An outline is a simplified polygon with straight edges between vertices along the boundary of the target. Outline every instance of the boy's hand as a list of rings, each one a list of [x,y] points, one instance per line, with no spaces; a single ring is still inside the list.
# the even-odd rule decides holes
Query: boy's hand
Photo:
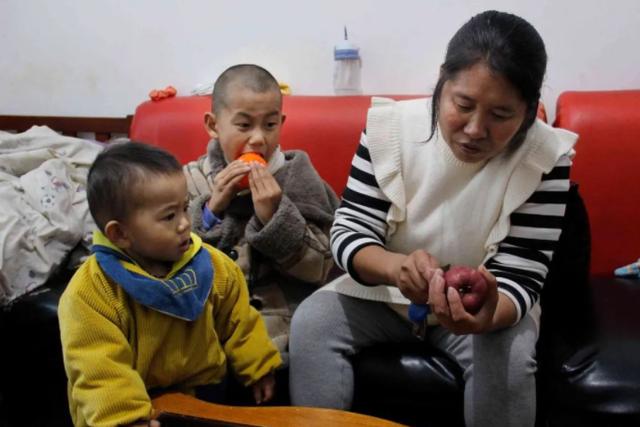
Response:
[[[278,208],[282,197],[282,191],[279,185],[275,179],[267,169],[267,168],[255,162],[250,163],[251,170],[249,177],[249,181],[252,198],[254,206],[254,210],[256,215],[263,225],[267,224]]]
[[[217,216],[224,212],[237,192],[237,185],[242,179],[251,169],[247,163],[239,160],[235,160],[229,164],[215,176],[211,188],[211,197],[208,202],[208,209]]]
[[[275,377],[273,373],[269,373],[260,379],[252,385],[254,398],[257,405],[271,400],[274,394],[275,386]]]

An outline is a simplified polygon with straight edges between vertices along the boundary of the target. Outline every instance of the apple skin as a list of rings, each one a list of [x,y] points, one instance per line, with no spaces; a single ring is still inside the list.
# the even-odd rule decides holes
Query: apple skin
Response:
[[[238,157],[238,159],[248,164],[253,161],[260,163],[264,166],[268,165],[263,157],[258,153],[251,152],[247,152]],[[236,187],[240,190],[243,190],[249,188],[248,174],[246,174],[241,180]]]
[[[461,297],[462,303],[466,311],[471,314],[476,314],[482,306],[485,300],[488,286],[486,281],[480,272],[476,269],[465,266],[453,266],[445,272],[444,277],[447,287],[452,287],[458,291]]]

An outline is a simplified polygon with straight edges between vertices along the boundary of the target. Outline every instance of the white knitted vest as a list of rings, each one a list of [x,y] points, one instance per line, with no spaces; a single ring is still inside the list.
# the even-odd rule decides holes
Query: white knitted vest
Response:
[[[457,160],[439,132],[429,141],[431,112],[429,99],[398,101],[375,97],[367,119],[367,137],[373,170],[381,190],[392,202],[388,213],[387,250],[407,254],[417,249],[425,249],[444,264],[477,266],[495,253],[498,243],[507,236],[510,226],[509,216],[538,188],[542,174],[550,171],[562,155],[571,151],[577,137],[574,133],[552,128],[538,119],[529,131],[523,144],[515,152],[507,150],[486,162],[467,163]],[[403,304],[410,303],[396,288],[388,286],[364,287],[346,275],[333,282],[326,288],[360,298]]]

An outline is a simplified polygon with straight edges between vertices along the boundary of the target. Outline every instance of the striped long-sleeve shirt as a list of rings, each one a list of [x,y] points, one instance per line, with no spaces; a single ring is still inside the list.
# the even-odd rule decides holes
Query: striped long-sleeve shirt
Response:
[[[485,266],[497,279],[499,291],[507,295],[515,303],[519,319],[523,317],[538,300],[560,235],[569,188],[570,158],[564,154],[550,172],[543,175],[540,183],[529,199],[510,215],[511,226],[508,235],[498,246],[497,253],[486,261]],[[365,134],[362,134],[360,144],[353,159],[349,179],[331,231],[331,248],[337,264],[361,284],[370,285],[362,281],[353,267],[353,256],[362,248],[369,245],[386,246],[385,238],[388,225],[386,219],[391,202],[380,189],[374,174]]]

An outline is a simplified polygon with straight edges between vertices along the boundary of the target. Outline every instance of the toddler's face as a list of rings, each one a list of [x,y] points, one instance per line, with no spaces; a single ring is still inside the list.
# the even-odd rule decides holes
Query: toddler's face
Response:
[[[145,178],[143,182],[135,186],[131,196],[136,199],[136,207],[122,223],[129,239],[128,247],[122,249],[140,265],[148,273],[156,275],[164,275],[168,273],[172,264],[180,259],[190,246],[191,221],[187,211],[188,205],[188,196],[186,180],[182,172],[169,175],[153,175]]]
[[[206,124],[210,135],[218,140],[227,161],[231,162],[245,152],[256,152],[260,154],[268,161],[279,144],[280,131],[284,118],[281,111],[281,95],[277,92],[272,90],[262,93],[257,93],[247,88],[239,86],[231,86],[229,90],[227,105],[216,115],[212,113],[208,114]]]

